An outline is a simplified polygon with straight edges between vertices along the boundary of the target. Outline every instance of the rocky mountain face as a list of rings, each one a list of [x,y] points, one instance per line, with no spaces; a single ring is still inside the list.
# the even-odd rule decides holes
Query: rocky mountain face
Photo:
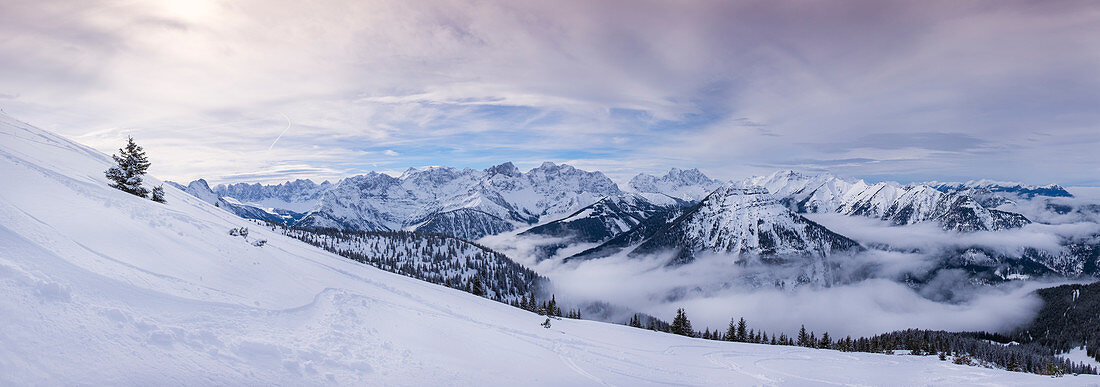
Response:
[[[993,231],[1021,227],[1031,222],[1027,218],[1019,214],[994,209],[986,206],[969,194],[969,190],[954,191],[921,184],[902,185],[892,182],[867,183],[861,180],[855,181],[838,178],[829,174],[806,175],[791,171],[780,171],[768,176],[754,177],[735,183],[742,187],[762,187],[777,196],[782,203],[792,210],[801,213],[839,213],[848,215],[873,217],[887,221],[895,225],[903,225],[927,222],[937,222],[943,229],[966,232],[975,231]]]

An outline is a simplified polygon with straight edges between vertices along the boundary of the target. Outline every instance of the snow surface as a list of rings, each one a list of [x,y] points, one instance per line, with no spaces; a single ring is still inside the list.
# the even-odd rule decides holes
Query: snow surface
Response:
[[[1094,358],[1088,355],[1086,350],[1081,347],[1075,347],[1068,352],[1060,355],[1059,356],[1074,362],[1077,363],[1083,363],[1090,366],[1100,368],[1100,361],[1098,361]]]
[[[1054,378],[951,364],[928,357],[878,355],[698,340],[591,321],[554,320],[550,329],[540,327],[543,317],[472,295],[385,272],[353,262],[261,228],[252,229],[247,240],[227,234],[229,229],[251,224],[174,188],[166,188],[168,204],[162,205],[109,188],[102,174],[110,162],[108,156],[0,115],[0,285],[0,384],[185,385],[244,384],[301,385],[328,384],[383,385],[626,385],[663,384],[720,385],[924,384],[1056,385],[1100,383],[1100,378],[1089,376]],[[263,248],[248,243],[260,239],[269,241]]]

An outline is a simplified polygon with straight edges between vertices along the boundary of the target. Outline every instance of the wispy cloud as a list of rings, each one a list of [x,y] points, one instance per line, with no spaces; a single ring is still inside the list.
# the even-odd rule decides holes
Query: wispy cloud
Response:
[[[902,180],[990,178],[1045,182],[1093,184],[1100,169],[1094,150],[1099,141],[1100,61],[1092,48],[1100,44],[1100,8],[1091,2],[984,1],[961,3],[804,2],[794,6],[771,2],[560,1],[547,3],[500,1],[323,1],[304,10],[296,2],[192,0],[186,8],[167,2],[13,1],[0,3],[0,66],[0,107],[19,118],[71,136],[83,136],[102,150],[114,150],[123,132],[133,134],[149,148],[157,175],[178,180],[202,176],[218,181],[272,164],[304,165],[335,175],[427,164],[483,167],[506,160],[541,159],[609,166],[622,175],[677,166],[698,167],[719,178],[739,177],[782,164],[835,169],[840,173]]]

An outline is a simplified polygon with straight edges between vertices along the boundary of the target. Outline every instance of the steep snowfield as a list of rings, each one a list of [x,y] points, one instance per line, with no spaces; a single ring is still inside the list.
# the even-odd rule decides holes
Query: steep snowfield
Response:
[[[252,229],[248,240],[228,235],[228,229],[250,224],[174,188],[166,188],[168,205],[161,205],[108,188],[102,174],[111,161],[104,155],[0,115],[0,289],[0,384],[185,385],[233,384],[478,385],[630,385],[667,383],[703,385],[936,384],[1066,385],[1100,383],[1100,377],[1066,377],[1061,379],[948,364],[931,357],[890,356],[704,341],[589,321],[555,320],[549,330],[538,325],[544,318],[461,292],[394,275],[341,258],[263,229]],[[256,248],[248,242],[266,238],[268,245]]]

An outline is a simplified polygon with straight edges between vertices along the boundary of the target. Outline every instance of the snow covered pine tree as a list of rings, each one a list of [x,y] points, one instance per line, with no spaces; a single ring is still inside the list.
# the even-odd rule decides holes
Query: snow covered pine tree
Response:
[[[135,143],[132,137],[128,137],[127,145],[123,148],[120,148],[120,155],[111,155],[118,165],[110,168],[105,173],[107,178],[114,182],[110,186],[128,193],[145,198],[149,192],[146,188],[142,187],[143,177],[150,165],[142,148]]]
[[[158,185],[152,189],[150,199],[155,202],[162,203],[166,203],[164,196],[164,192],[163,185]]]

